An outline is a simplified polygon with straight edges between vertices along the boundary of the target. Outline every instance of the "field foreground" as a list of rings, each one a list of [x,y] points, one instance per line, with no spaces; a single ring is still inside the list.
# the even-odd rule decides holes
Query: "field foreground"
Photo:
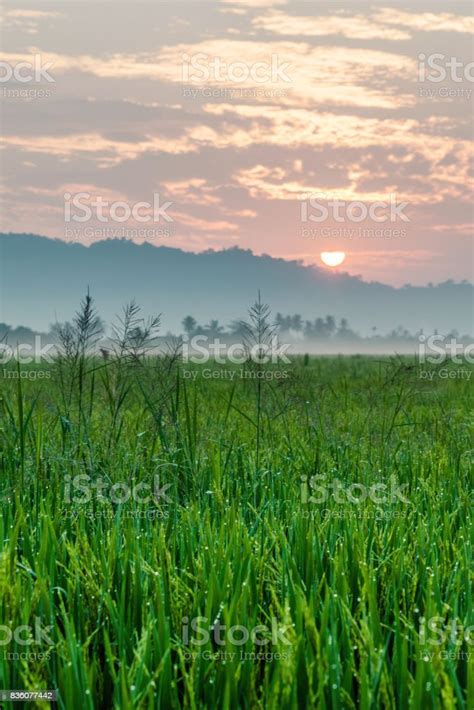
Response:
[[[173,356],[132,361],[60,358],[46,368],[4,368],[0,381],[1,556],[0,561],[0,689],[57,692],[58,708],[360,708],[473,709],[474,626],[469,568],[472,548],[470,513],[473,456],[473,381],[432,367],[433,377],[424,377],[414,359],[297,357],[286,367],[187,366]],[[50,707],[45,698],[27,706]]]

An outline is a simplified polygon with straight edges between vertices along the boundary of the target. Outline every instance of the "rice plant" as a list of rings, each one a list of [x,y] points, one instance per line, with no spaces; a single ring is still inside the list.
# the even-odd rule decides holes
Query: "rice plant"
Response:
[[[62,329],[59,352],[48,368],[50,378],[19,377],[25,366],[13,362],[2,375],[0,401],[1,549],[0,564],[0,688],[26,691],[55,690],[58,708],[363,708],[469,709],[474,707],[472,581],[473,390],[460,379],[420,380],[417,363],[409,358],[291,357],[291,364],[256,364],[248,357],[243,369],[274,373],[264,378],[205,376],[203,365],[192,365],[197,377],[185,377],[179,342],[157,352],[158,317],[145,322],[133,303],[117,322],[106,355],[96,349],[101,323],[88,295],[71,325]],[[272,333],[270,313],[259,298],[251,310],[246,331],[246,348],[264,345]],[[223,373],[233,367],[210,362],[205,369]],[[36,699],[36,707],[49,707],[48,700]]]

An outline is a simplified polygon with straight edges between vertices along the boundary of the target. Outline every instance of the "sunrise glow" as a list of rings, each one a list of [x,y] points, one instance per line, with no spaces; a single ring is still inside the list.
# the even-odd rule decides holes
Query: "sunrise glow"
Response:
[[[341,251],[336,251],[332,252],[322,252],[320,255],[321,261],[327,266],[332,267],[336,267],[340,265],[345,261],[346,257],[346,253]]]

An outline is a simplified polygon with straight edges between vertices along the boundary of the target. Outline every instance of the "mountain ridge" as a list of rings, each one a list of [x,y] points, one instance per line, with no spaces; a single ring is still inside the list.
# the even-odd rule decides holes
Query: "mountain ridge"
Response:
[[[107,322],[120,312],[123,305],[133,299],[143,307],[144,314],[163,313],[163,328],[176,330],[183,317],[189,314],[202,321],[214,318],[226,323],[243,315],[259,289],[274,312],[299,313],[308,320],[331,313],[338,319],[347,318],[354,329],[366,334],[375,328],[382,333],[400,325],[411,330],[472,332],[474,319],[474,288],[472,284],[447,281],[437,285],[396,287],[344,273],[332,273],[317,267],[266,255],[256,255],[250,250],[237,247],[199,252],[185,251],[178,248],[147,243],[138,244],[125,239],[104,240],[85,245],[32,234],[0,233],[0,320],[15,325],[23,325],[44,330],[55,320],[69,320],[88,287],[95,300],[100,314]]]

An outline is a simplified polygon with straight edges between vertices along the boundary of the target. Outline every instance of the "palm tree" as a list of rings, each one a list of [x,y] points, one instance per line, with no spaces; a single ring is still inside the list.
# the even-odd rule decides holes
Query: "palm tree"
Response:
[[[279,312],[278,312],[275,317],[275,325],[281,330],[283,330],[285,319],[283,315]]]
[[[349,332],[348,322],[346,318],[342,318],[340,321],[338,330],[338,334],[342,336],[346,336],[350,333]]]
[[[192,316],[188,315],[182,321],[182,325],[186,333],[190,336],[195,332],[197,326],[197,322]]]
[[[229,334],[232,336],[242,336],[242,338],[246,331],[246,326],[245,322],[241,320],[233,320],[229,325]]]
[[[336,326],[335,318],[331,315],[327,315],[325,321],[325,326],[326,334],[330,336],[335,332]]]
[[[223,326],[219,324],[218,320],[211,320],[208,325],[205,326],[205,330],[212,335],[216,335],[222,333],[224,330]]]
[[[292,316],[291,321],[291,328],[296,331],[298,331],[302,330],[302,326],[303,324],[301,315],[297,314],[296,314]]]
[[[325,333],[325,325],[324,320],[320,317],[319,317],[315,319],[314,324],[314,333],[316,337],[322,337]]]

